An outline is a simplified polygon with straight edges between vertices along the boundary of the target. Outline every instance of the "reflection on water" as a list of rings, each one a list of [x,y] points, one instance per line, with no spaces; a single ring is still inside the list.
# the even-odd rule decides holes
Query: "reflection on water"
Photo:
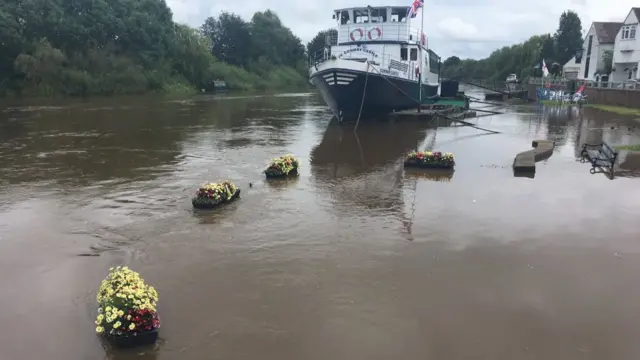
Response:
[[[330,112],[314,94],[246,95],[228,94],[178,99],[150,97],[14,103],[3,105],[0,115],[0,284],[1,324],[11,324],[0,329],[0,359],[288,359],[491,358],[636,359],[639,353],[637,324],[640,320],[637,237],[639,204],[636,180],[640,161],[635,153],[621,152],[615,181],[589,174],[589,166],[576,160],[583,143],[633,144],[638,141],[634,122],[591,109],[527,106],[506,109],[506,114],[473,120],[481,126],[503,132],[492,136],[468,127],[429,128],[426,124],[408,122],[361,124],[358,129],[329,123]],[[125,352],[104,347],[94,335],[95,292],[108,267],[125,263],[141,273],[160,292],[161,340],[154,348]],[[216,211],[193,211],[189,199],[202,182],[230,179],[242,188],[241,199]],[[511,164],[516,153],[528,149],[535,138],[557,141],[553,156],[537,164],[536,179],[512,178]],[[456,155],[456,172],[437,172],[403,168],[404,155],[413,149],[449,151]],[[298,178],[266,180],[262,172],[271,158],[287,153],[297,154],[302,164]]]

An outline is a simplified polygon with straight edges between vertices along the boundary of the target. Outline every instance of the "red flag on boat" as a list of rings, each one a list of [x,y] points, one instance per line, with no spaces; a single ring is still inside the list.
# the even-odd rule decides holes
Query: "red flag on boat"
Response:
[[[577,94],[581,94],[584,90],[586,83],[587,82],[583,83],[576,93]]]
[[[414,0],[411,5],[408,9],[407,13],[407,17],[414,18],[418,15],[417,14],[418,9],[424,6],[424,0]]]

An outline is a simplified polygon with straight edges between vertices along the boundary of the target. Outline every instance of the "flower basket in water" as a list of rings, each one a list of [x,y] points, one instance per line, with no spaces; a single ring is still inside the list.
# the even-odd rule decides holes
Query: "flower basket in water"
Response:
[[[452,169],[455,164],[454,157],[452,153],[447,153],[424,151],[426,152],[412,152],[408,154],[403,166],[407,167],[424,168],[429,168]]]
[[[450,182],[454,174],[455,170],[450,168],[446,168],[424,169],[407,167],[405,170],[405,175],[410,178],[418,179],[422,179],[439,182]]]
[[[193,207],[201,209],[212,209],[224,204],[232,201],[239,197],[240,193],[240,189],[230,181],[224,181],[220,183],[208,183],[199,188],[192,200]]]
[[[156,309],[156,304],[158,300],[158,295],[155,289],[145,283],[138,273],[127,268],[118,266],[110,269],[108,276],[103,280],[97,295],[98,308],[99,313],[96,320],[96,332],[104,336],[109,342],[118,347],[129,348],[154,344],[157,339],[160,322]]]
[[[274,158],[268,167],[264,172],[267,178],[278,178],[290,176],[298,176],[298,171],[299,163],[297,159],[292,155],[286,155],[275,159]]]

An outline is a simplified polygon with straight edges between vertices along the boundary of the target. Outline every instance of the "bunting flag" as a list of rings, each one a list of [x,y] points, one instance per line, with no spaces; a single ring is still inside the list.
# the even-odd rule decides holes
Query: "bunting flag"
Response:
[[[543,58],[542,63],[542,67],[543,77],[547,77],[549,74],[549,72],[546,66],[546,64]]]
[[[407,13],[407,17],[411,18],[415,18],[417,15],[417,13],[418,9],[423,7],[424,5],[424,0],[414,0],[411,6],[408,8]]]

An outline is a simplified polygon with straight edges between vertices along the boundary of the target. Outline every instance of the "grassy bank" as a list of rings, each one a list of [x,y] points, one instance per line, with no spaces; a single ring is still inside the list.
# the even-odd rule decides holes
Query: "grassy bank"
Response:
[[[609,105],[591,104],[584,104],[584,106],[601,110],[611,112],[622,115],[629,115],[640,116],[640,109],[636,108],[630,108],[626,107]]]
[[[545,105],[556,105],[563,104],[559,101],[555,100],[540,100],[540,104],[541,103]]]
[[[202,89],[212,90],[209,80],[220,80],[225,81],[229,90],[251,91],[289,90],[309,89],[308,80],[297,70],[290,67],[272,67],[261,73],[250,72],[242,68],[221,62],[213,62],[204,75],[208,80],[195,83],[177,75],[169,75],[157,70],[138,72],[131,68],[119,69],[103,73],[83,71],[80,77],[75,69],[63,68],[56,69],[57,76],[43,76],[31,81],[22,81],[12,88],[0,88],[0,97],[59,97],[132,95],[152,93],[177,94],[185,95],[199,93]]]
[[[615,149],[620,150],[636,151],[640,151],[640,144],[637,144],[633,145],[623,145],[615,146]]]
[[[210,69],[210,74],[211,78],[222,80],[226,82],[230,90],[271,90],[284,89],[307,88],[309,84],[306,78],[298,71],[290,67],[279,66],[268,68],[260,73],[250,72],[242,68],[231,65],[221,62],[215,62]]]

